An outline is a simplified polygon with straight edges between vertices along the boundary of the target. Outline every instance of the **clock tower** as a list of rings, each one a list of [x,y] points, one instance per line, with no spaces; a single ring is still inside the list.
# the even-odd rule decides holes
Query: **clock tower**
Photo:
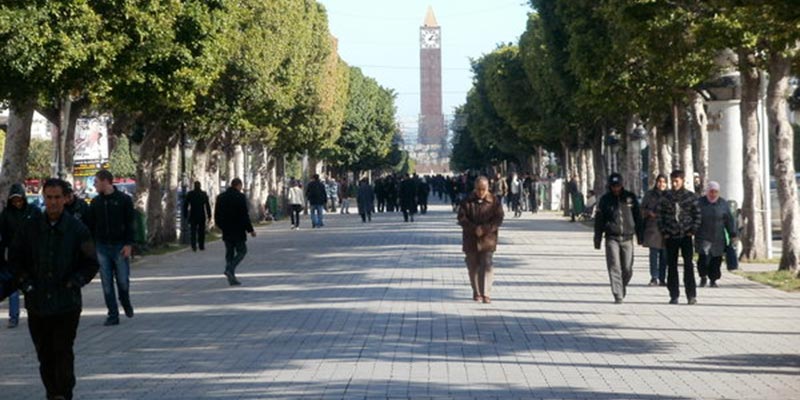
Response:
[[[445,123],[442,108],[442,84],[441,61],[441,28],[438,24],[432,8],[429,5],[424,22],[420,29],[420,80],[421,108],[419,120],[419,128],[418,143],[425,145],[442,145],[446,137]]]

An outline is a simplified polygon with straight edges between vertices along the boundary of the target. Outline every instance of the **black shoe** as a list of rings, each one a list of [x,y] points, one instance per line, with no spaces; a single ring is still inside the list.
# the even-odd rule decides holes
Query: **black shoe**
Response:
[[[200,251],[204,251],[206,249],[202,246],[200,247],[199,248]]]
[[[671,298],[671,301],[670,299],[669,304],[678,304],[678,298]]]
[[[224,273],[228,280],[229,285],[232,286],[237,286],[242,284],[236,279],[236,278],[233,272],[225,271],[225,273]]]
[[[717,283],[715,282],[717,281],[712,280],[710,283],[709,287],[713,288],[717,288],[719,287]]]
[[[131,304],[127,306],[123,306],[125,316],[128,318],[133,318],[134,316],[134,310]]]
[[[667,283],[663,280],[659,280],[659,286],[664,287],[668,286],[667,285]]]
[[[616,297],[614,303],[617,304],[622,304],[623,302],[623,298]]]
[[[18,319],[9,319],[8,323],[7,324],[7,328],[12,329],[17,327],[19,323]]]
[[[119,325],[119,318],[117,317],[107,317],[107,318],[104,323],[104,326],[112,326]]]
[[[648,285],[651,286],[658,286],[658,284],[659,284],[657,279],[653,278],[654,279],[651,279]]]
[[[696,298],[692,297],[693,298],[689,298],[687,303],[690,305],[694,305],[698,303],[697,302]]]
[[[701,277],[701,281],[700,282],[699,287],[705,287],[708,281],[709,280],[705,277]]]
[[[197,250],[197,248],[193,247],[192,250],[194,252],[198,251]]]

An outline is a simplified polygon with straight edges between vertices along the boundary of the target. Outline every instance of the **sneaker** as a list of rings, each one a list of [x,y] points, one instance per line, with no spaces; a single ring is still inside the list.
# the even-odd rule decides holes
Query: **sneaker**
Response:
[[[236,279],[236,278],[233,272],[225,271],[224,275],[227,277],[229,285],[232,286],[237,286],[242,284]]]
[[[700,282],[699,287],[705,287],[708,282],[708,279],[705,277],[701,277],[701,281]]]
[[[690,305],[694,305],[698,303],[697,302],[696,298],[692,297],[694,298],[689,298],[687,303]]]
[[[712,288],[717,288],[719,287],[717,283],[716,282],[716,281],[711,280],[713,281],[711,281],[709,286]]]
[[[651,279],[648,285],[651,286],[658,286],[659,283],[658,283],[657,279],[653,278],[654,279]]]
[[[127,318],[133,318],[134,316],[134,310],[132,306],[133,305],[124,306],[123,304],[124,313]]]
[[[17,327],[19,323],[20,322],[16,319],[9,319],[8,323],[7,324],[7,328],[12,329]]]
[[[678,298],[671,298],[671,301],[670,299],[669,304],[678,304]]]
[[[112,326],[119,325],[119,318],[117,317],[107,317],[107,318],[104,323],[104,326]]]

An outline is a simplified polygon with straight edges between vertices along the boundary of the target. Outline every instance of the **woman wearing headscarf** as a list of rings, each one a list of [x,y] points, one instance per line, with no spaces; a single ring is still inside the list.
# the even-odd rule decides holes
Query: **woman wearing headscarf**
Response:
[[[666,251],[664,243],[664,239],[658,227],[658,208],[664,192],[667,188],[668,178],[663,174],[658,174],[654,187],[646,193],[642,201],[641,209],[642,217],[645,222],[645,226],[643,246],[649,248],[650,281],[649,286],[666,286]]]
[[[708,185],[705,196],[701,197],[698,202],[701,213],[701,222],[700,227],[695,237],[697,251],[699,255],[698,270],[701,278],[700,287],[704,287],[710,281],[710,287],[717,287],[717,282],[721,277],[721,263],[727,244],[726,229],[732,240],[737,236],[727,201],[720,197],[720,184],[711,180]]]

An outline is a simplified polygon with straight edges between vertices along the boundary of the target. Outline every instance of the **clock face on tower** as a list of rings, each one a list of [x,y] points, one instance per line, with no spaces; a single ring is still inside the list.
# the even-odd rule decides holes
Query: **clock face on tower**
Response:
[[[440,48],[440,33],[438,29],[420,29],[420,44],[421,48],[426,49],[436,49]]]

